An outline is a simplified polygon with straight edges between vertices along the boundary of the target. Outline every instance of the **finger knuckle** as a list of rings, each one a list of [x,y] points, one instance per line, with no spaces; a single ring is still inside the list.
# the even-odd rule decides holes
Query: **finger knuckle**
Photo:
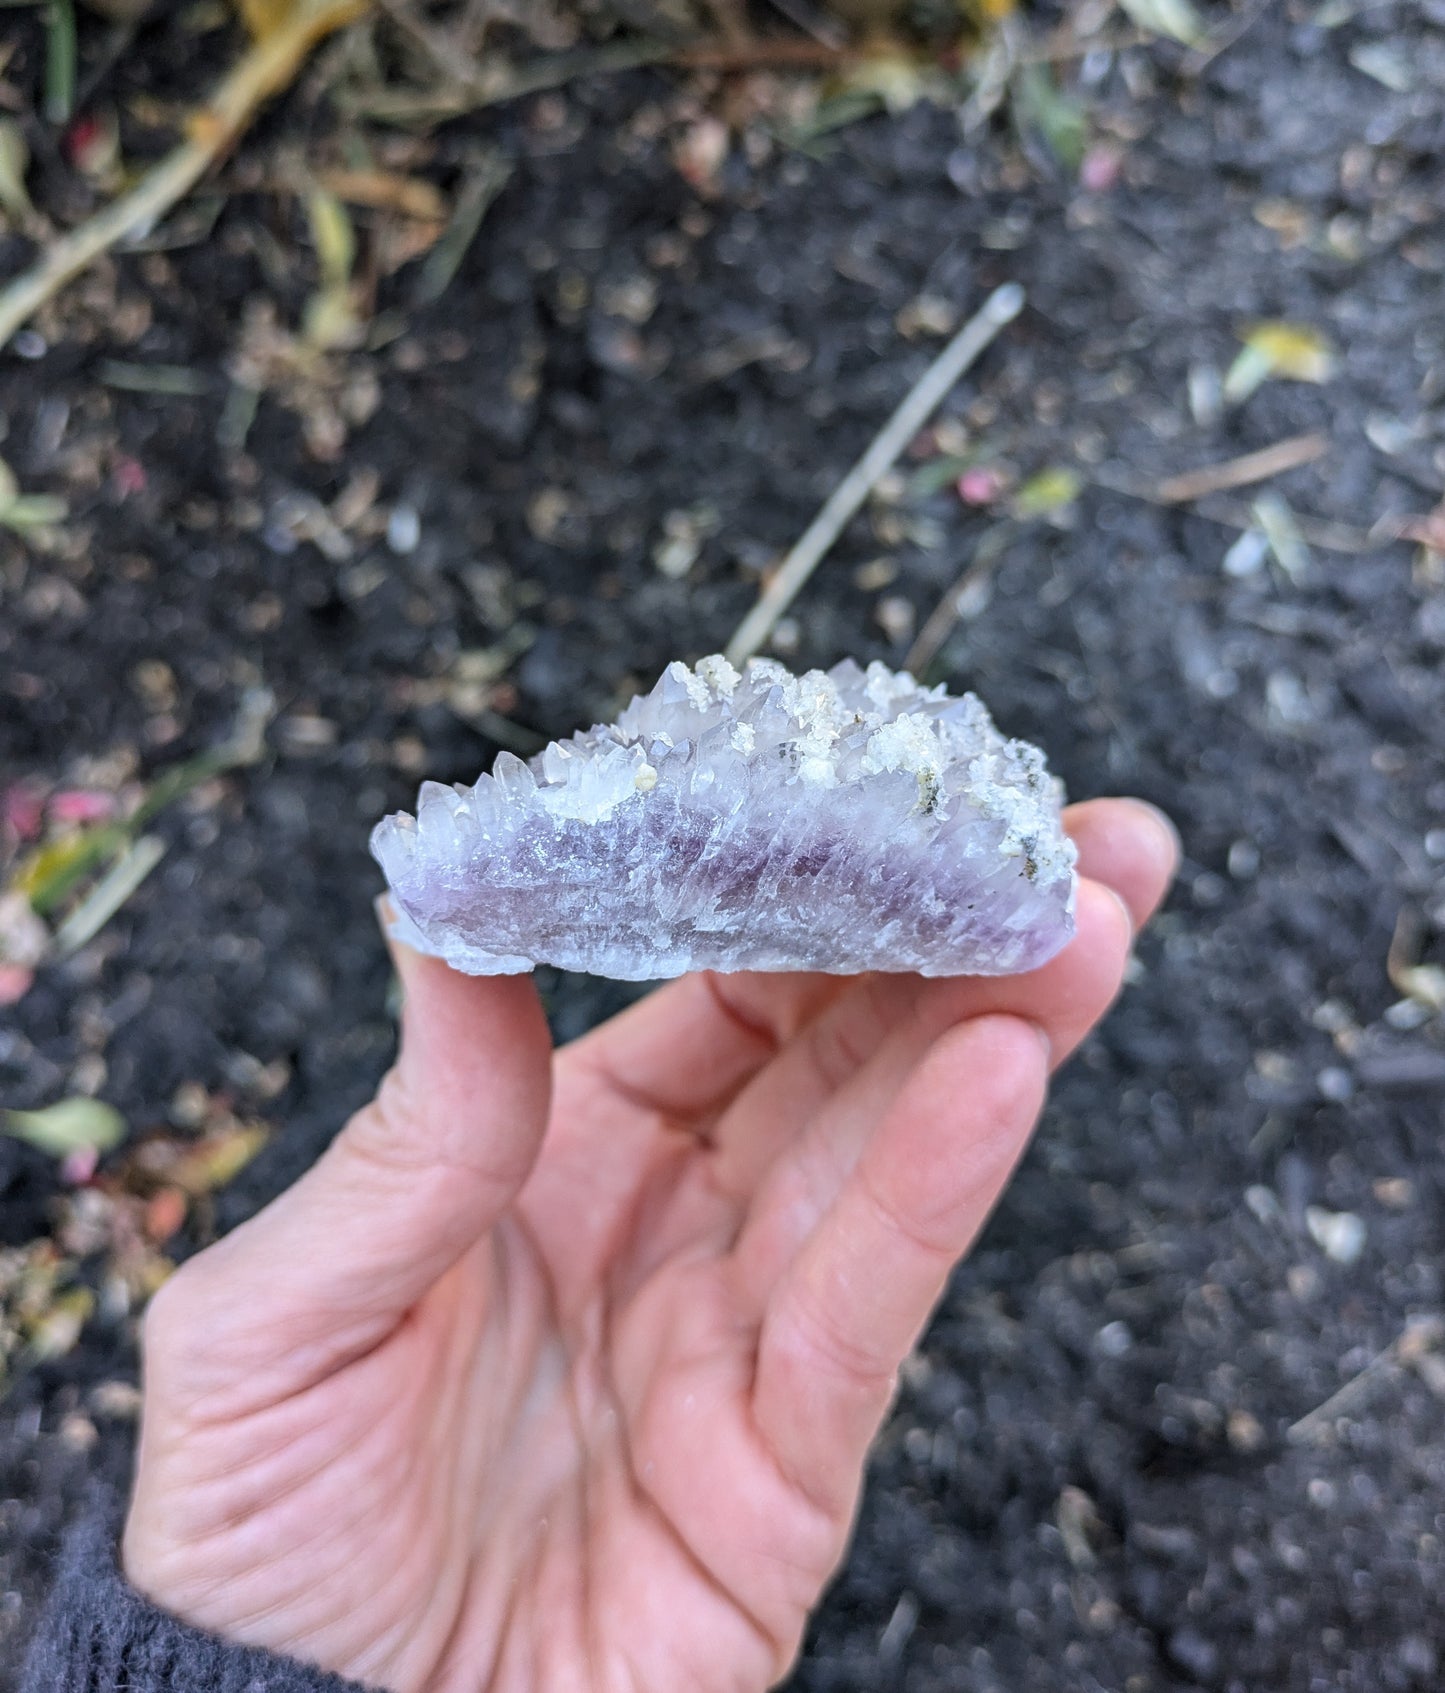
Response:
[[[148,1363],[164,1360],[183,1360],[197,1354],[208,1346],[218,1308],[212,1255],[219,1249],[215,1245],[177,1268],[150,1298],[143,1316],[141,1339],[143,1352]]]

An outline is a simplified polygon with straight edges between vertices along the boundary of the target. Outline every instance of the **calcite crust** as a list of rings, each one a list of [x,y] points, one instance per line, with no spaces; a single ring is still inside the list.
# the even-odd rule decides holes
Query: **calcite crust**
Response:
[[[920,687],[910,675],[851,661],[796,677],[773,660],[751,660],[742,675],[716,655],[694,666],[671,663],[649,695],[635,697],[617,719],[551,745],[528,764],[506,752],[472,787],[423,783],[416,816],[398,813],[378,823],[370,843],[390,886],[400,938],[470,974],[517,973],[541,963],[627,980],[657,980],[693,970],[915,971],[929,976],[1009,973],[1034,968],[1058,951],[1073,933],[1075,851],[1060,822],[1061,793],[1037,748],[1001,736],[978,698]]]

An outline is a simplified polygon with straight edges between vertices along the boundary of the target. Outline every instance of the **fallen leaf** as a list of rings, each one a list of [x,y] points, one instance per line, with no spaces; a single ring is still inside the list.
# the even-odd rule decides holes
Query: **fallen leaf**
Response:
[[[1012,110],[1016,125],[1021,129],[1035,131],[1043,140],[1058,163],[1071,173],[1078,170],[1084,158],[1088,136],[1088,123],[1084,104],[1057,88],[1047,67],[1037,64],[1024,64],[1012,83]]]
[[[28,1325],[27,1350],[33,1361],[45,1361],[64,1356],[73,1349],[86,1322],[94,1310],[95,1298],[88,1288],[74,1287],[60,1294],[41,1314]]]
[[[76,1096],[43,1109],[30,1111],[10,1109],[0,1115],[0,1131],[55,1157],[64,1157],[85,1147],[105,1151],[119,1144],[127,1132],[127,1121],[115,1108],[101,1101]]]
[[[23,859],[11,876],[7,891],[23,894],[37,912],[43,913],[54,908],[99,859],[114,853],[124,842],[124,830],[115,824],[68,833],[38,848]]]
[[[119,854],[129,846],[133,835],[174,802],[212,778],[234,768],[258,761],[264,749],[264,733],[275,705],[270,693],[259,689],[246,693],[230,739],[210,751],[166,768],[153,781],[133,815],[123,821],[84,827],[40,846],[20,861],[7,882],[5,891],[22,893],[37,913],[44,914],[56,907],[96,865]]]
[[[1122,8],[1139,28],[1149,33],[1173,39],[1187,46],[1197,46],[1206,34],[1204,21],[1190,0],[1119,0]]]
[[[1082,477],[1069,468],[1056,466],[1047,468],[1024,482],[1015,492],[1012,503],[1015,516],[1021,519],[1052,516],[1064,510],[1076,500],[1083,487]]]
[[[208,1136],[180,1157],[170,1171],[170,1179],[176,1187],[193,1197],[200,1197],[227,1185],[260,1151],[270,1138],[270,1131],[264,1124],[252,1123],[237,1125]]]
[[[1336,370],[1334,352],[1326,337],[1309,326],[1277,321],[1254,324],[1243,336],[1243,346],[1224,378],[1222,393],[1226,403],[1237,404],[1248,398],[1266,379],[1279,378],[1319,384],[1329,381]]]

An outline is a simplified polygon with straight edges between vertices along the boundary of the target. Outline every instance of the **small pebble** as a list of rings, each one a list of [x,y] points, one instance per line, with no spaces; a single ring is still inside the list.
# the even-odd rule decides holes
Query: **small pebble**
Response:
[[[1355,1025],[1355,1018],[1351,1009],[1342,1001],[1335,999],[1327,999],[1314,1008],[1310,1019],[1314,1027],[1329,1034],[1336,1034]]]
[[[901,646],[911,639],[915,629],[915,610],[910,600],[900,595],[884,595],[878,600],[875,610],[876,621],[890,641]]]
[[[1265,1440],[1265,1431],[1258,1418],[1248,1411],[1237,1408],[1229,1413],[1226,1425],[1227,1440],[1232,1449],[1244,1455],[1250,1455],[1260,1450]]]
[[[1188,399],[1191,415],[1196,423],[1206,428],[1219,420],[1222,410],[1222,385],[1219,371],[1211,365],[1198,364],[1190,367],[1187,382]],[[1262,549],[1254,566],[1255,570],[1263,561],[1264,553]],[[1253,531],[1247,532],[1262,543],[1264,538]],[[1226,570],[1230,569],[1226,557]]]
[[[386,536],[388,546],[394,555],[405,556],[413,553],[419,543],[421,532],[420,517],[415,507],[407,503],[401,503],[392,508],[388,518]]]
[[[1098,1349],[1104,1356],[1112,1358],[1121,1358],[1130,1352],[1134,1344],[1134,1338],[1127,1324],[1122,1321],[1115,1321],[1107,1324],[1097,1332],[1096,1341]]]
[[[1419,1028],[1431,1020],[1435,1014],[1429,1005],[1414,999],[1404,999],[1394,1003],[1385,1010],[1383,1018],[1387,1025],[1397,1030],[1408,1032]]]
[[[77,1412],[67,1415],[62,1421],[58,1431],[61,1442],[72,1450],[83,1453],[88,1452],[96,1445],[99,1437],[94,1423],[83,1414]]]
[[[1212,1681],[1219,1666],[1219,1650],[1194,1628],[1185,1626],[1175,1631],[1169,1638],[1167,1646],[1168,1656],[1180,1670],[1201,1681]]]
[[[1258,572],[1268,554],[1269,544],[1264,535],[1254,530],[1246,530],[1229,548],[1224,555],[1222,565],[1225,574],[1236,579],[1248,578]]]
[[[800,640],[800,630],[797,621],[789,616],[778,620],[773,630],[769,644],[774,651],[785,654],[790,654],[796,651]]]
[[[1237,880],[1251,879],[1258,871],[1260,863],[1260,855],[1256,846],[1248,840],[1240,839],[1233,842],[1228,850],[1227,867],[1229,874]]]
[[[1328,1066],[1320,1071],[1316,1079],[1319,1092],[1323,1099],[1337,1103],[1347,1101],[1354,1094],[1354,1082],[1351,1073],[1345,1068],[1338,1066]]]
[[[1191,885],[1191,893],[1196,904],[1206,907],[1211,907],[1220,903],[1226,893],[1226,885],[1223,879],[1213,872],[1205,871],[1195,877]]]
[[[1397,1658],[1402,1668],[1413,1676],[1427,1680],[1434,1678],[1439,1666],[1439,1654],[1435,1645],[1421,1635],[1413,1634],[1402,1640],[1397,1650]]]
[[[1409,1178],[1396,1177],[1377,1179],[1373,1185],[1373,1192],[1376,1199],[1382,1204],[1392,1209],[1399,1210],[1408,1209],[1415,1201],[1415,1190],[1413,1182]]]
[[[1311,1206],[1306,1208],[1305,1221],[1310,1235],[1332,1261],[1345,1265],[1354,1264],[1360,1258],[1367,1240],[1367,1230],[1364,1221],[1354,1213],[1330,1211],[1322,1207]]]
[[[1273,1190],[1261,1184],[1253,1184],[1245,1190],[1244,1199],[1247,1206],[1259,1222],[1267,1224],[1278,1222],[1283,1219],[1283,1210]]]
[[[88,1397],[88,1402],[92,1411],[99,1416],[123,1419],[135,1419],[140,1413],[142,1398],[139,1388],[131,1382],[116,1379],[102,1382],[92,1389]]]

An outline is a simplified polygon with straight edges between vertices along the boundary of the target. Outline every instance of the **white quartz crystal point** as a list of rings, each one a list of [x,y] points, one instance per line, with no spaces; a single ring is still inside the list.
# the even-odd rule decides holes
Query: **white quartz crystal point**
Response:
[[[1075,850],[1061,828],[1059,790],[1036,747],[1000,736],[979,699],[920,687],[910,675],[851,661],[796,677],[774,661],[752,659],[742,675],[716,655],[691,667],[673,662],[649,694],[633,698],[617,720],[553,744],[528,764],[505,752],[472,788],[423,783],[415,817],[397,813],[376,826],[371,845],[392,890],[398,937],[470,974],[516,973],[544,963],[630,981],[673,977],[689,970],[915,971],[930,976],[1010,973],[1037,967],[1059,950],[1073,933]]]

